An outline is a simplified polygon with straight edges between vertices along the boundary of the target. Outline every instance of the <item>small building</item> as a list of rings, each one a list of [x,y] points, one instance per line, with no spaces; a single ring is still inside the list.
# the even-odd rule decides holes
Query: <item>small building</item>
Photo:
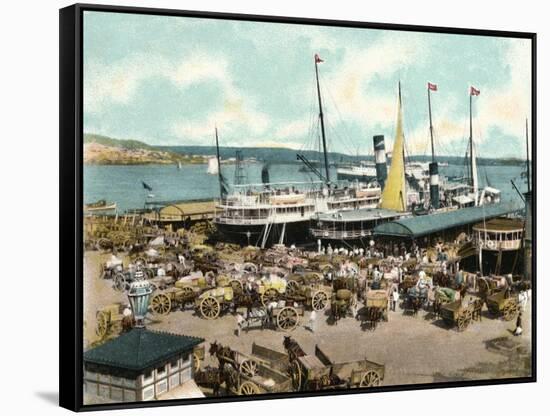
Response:
[[[196,397],[202,394],[194,382],[194,349],[205,340],[194,337],[154,331],[143,328],[136,328],[84,353],[84,396],[94,401],[98,400],[106,402],[124,402],[145,401],[157,399],[163,399],[163,395],[169,396],[174,390],[185,391],[188,397]]]
[[[479,223],[473,226],[474,238],[474,244],[480,249],[491,251],[511,251],[518,250],[522,247],[522,243],[525,223],[522,220],[509,218],[496,218],[483,222]]]

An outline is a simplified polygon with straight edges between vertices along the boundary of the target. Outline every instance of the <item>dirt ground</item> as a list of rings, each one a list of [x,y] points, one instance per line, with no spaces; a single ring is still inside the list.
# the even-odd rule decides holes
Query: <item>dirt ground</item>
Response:
[[[290,333],[308,353],[313,353],[316,343],[336,362],[342,362],[365,359],[386,365],[383,385],[394,385],[527,376],[531,375],[531,306],[529,302],[523,316],[523,335],[516,338],[512,334],[516,322],[492,318],[484,310],[482,322],[473,322],[463,333],[448,328],[439,320],[431,320],[431,314],[422,311],[415,317],[406,315],[399,309],[395,312],[389,312],[389,321],[381,324],[373,331],[361,328],[360,321],[350,318],[340,320],[337,325],[328,325],[327,316],[318,313],[315,333],[306,328],[309,312],[302,318],[300,327]],[[284,352],[282,344],[284,333],[280,331],[253,329],[248,332],[243,331],[238,338],[235,333],[237,319],[229,313],[213,321],[202,319],[191,309],[183,311],[176,311],[163,318],[148,317],[146,327],[152,330],[160,330],[205,338],[207,342],[217,341],[244,353],[251,353],[252,342]],[[111,287],[111,280],[100,280],[100,263],[108,257],[95,252],[85,252],[84,316],[85,321],[84,342],[85,348],[98,339],[95,333],[95,314],[98,309],[114,302],[129,303],[124,293],[115,292]]]

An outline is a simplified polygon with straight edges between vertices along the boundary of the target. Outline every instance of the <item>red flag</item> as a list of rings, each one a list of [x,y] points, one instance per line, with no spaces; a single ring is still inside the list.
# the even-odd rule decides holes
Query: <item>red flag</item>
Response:
[[[432,91],[437,91],[438,89],[437,84],[433,84],[429,82],[428,83],[428,89]]]
[[[476,89],[475,87],[471,86],[470,89],[470,95],[473,96],[479,96],[480,94],[480,90]]]
[[[318,54],[315,54],[315,63],[320,63],[324,62],[319,56]]]

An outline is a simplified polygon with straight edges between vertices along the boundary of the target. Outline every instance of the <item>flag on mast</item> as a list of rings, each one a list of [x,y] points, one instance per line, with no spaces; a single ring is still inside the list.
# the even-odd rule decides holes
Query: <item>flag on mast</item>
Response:
[[[321,63],[325,61],[323,60],[322,60],[318,54],[315,54],[315,63]]]
[[[438,89],[437,84],[433,84],[429,82],[428,83],[428,89],[432,91],[437,91]]]
[[[475,87],[471,86],[470,89],[470,95],[473,96],[479,96],[480,94],[480,90],[476,89]]]

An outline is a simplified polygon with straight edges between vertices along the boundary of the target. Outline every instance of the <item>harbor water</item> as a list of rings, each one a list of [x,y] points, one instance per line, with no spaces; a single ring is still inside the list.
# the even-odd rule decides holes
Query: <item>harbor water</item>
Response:
[[[168,201],[180,201],[198,199],[211,199],[219,197],[218,176],[207,174],[207,164],[182,165],[180,170],[176,165],[84,165],[84,203],[91,203],[102,199],[112,202],[116,202],[119,212],[127,210],[143,208],[147,200]],[[479,166],[479,176],[480,186],[486,186],[488,177],[490,186],[502,190],[502,200],[521,200],[511,183],[512,179],[523,193],[526,189],[525,181],[521,176],[524,166],[492,165],[494,166]],[[302,171],[302,164],[274,164],[269,167],[270,182],[310,182],[319,180],[313,174]],[[247,183],[261,183],[261,175],[262,163],[251,163],[244,166]],[[460,176],[464,174],[464,166],[449,165],[440,169],[440,174],[447,176]],[[233,184],[235,165],[222,165],[222,171],[228,183]],[[331,168],[331,178],[336,179],[336,168]],[[152,191],[145,189],[142,182],[150,186]]]

